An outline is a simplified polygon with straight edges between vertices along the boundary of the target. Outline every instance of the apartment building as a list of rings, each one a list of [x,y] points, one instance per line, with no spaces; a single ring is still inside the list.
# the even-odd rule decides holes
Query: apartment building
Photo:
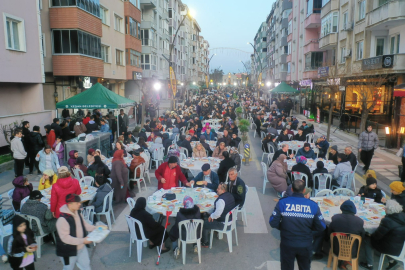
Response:
[[[52,119],[52,112],[44,109],[43,88],[43,84],[45,80],[42,32],[40,9],[41,9],[41,1],[37,0],[22,0],[18,1],[2,1],[0,14],[2,18],[0,25],[0,57],[1,61],[0,84],[0,125],[8,125],[16,122],[29,121],[32,127],[36,125],[40,126],[42,134],[44,135],[44,125],[49,123]],[[3,136],[0,136],[0,148],[8,145]]]
[[[266,22],[263,22],[260,26],[254,38],[254,52],[255,50],[254,57],[254,61],[252,62],[257,73],[255,77],[256,78],[256,82],[254,83],[258,83],[259,78],[259,74],[262,73],[261,81],[263,82],[266,78],[267,74],[268,59],[267,50],[267,34],[268,26]]]

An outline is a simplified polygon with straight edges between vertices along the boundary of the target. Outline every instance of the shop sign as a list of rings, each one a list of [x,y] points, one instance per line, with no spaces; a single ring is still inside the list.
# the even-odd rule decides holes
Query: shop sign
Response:
[[[141,72],[137,72],[133,71],[133,80],[142,80],[142,73]]]
[[[340,78],[337,78],[333,79],[327,79],[327,84],[330,85],[340,85]]]
[[[318,70],[318,77],[325,77],[329,76],[329,67],[327,66],[325,67],[319,67]]]
[[[84,77],[83,82],[83,88],[87,89],[90,88],[91,88],[92,84],[90,81],[90,77]]]
[[[394,59],[394,55],[383,55],[382,58],[383,62],[382,60],[382,67],[385,68],[392,68],[393,66]]]
[[[378,57],[366,58],[368,59],[363,59],[362,64],[362,70],[367,70],[380,69],[382,66],[382,56],[376,56]]]

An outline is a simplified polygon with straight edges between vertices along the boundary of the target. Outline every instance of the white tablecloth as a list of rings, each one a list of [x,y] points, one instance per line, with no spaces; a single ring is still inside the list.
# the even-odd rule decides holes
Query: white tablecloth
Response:
[[[146,209],[149,213],[153,214],[157,213],[165,215],[169,205],[174,207],[170,217],[176,217],[179,210],[179,208],[183,207],[183,200],[186,195],[192,197],[195,204],[197,204],[200,209],[200,212],[205,212],[212,213],[214,208],[214,203],[218,196],[215,192],[210,192],[210,190],[206,188],[173,188],[170,190],[163,190],[163,189],[156,191],[153,195],[148,198],[147,203]],[[163,194],[171,192],[176,194],[176,199],[172,201],[168,201],[162,198]]]
[[[286,141],[282,142],[278,144],[280,150],[282,144],[287,144],[289,147],[289,149],[297,149],[297,150],[303,147],[306,142],[298,141]],[[310,143],[312,149],[316,148],[314,143]]]
[[[210,145],[210,149],[213,151],[215,149],[217,141],[208,140],[204,141]],[[190,143],[192,148],[194,149],[195,146],[197,142],[193,141],[191,142]]]
[[[104,162],[108,167],[111,171],[112,167],[112,159],[114,158],[111,158],[104,160]],[[128,155],[128,157],[124,157],[124,159],[128,167],[129,167],[133,158]]]
[[[218,168],[219,168],[219,164],[221,161],[221,159],[210,157],[207,158],[197,159],[188,158],[185,160],[181,160],[180,162],[180,166],[184,169],[188,169],[191,173],[195,177],[198,173],[202,172],[201,168],[205,163],[209,163],[212,171],[217,172]]]
[[[371,199],[366,198],[364,210],[360,210],[357,202],[355,203],[357,210],[357,216],[364,220],[364,227],[365,231],[371,234],[376,231],[380,223],[383,216],[385,216],[385,210],[384,205],[376,203]],[[327,225],[329,225],[333,216],[337,214],[341,213],[340,206],[342,203],[350,198],[346,196],[336,196],[327,198],[335,202],[335,206],[331,207],[324,204],[323,201],[324,197],[311,197],[311,201],[320,202],[320,209]],[[360,197],[354,197],[356,201],[360,199]]]
[[[91,200],[95,197],[97,189],[96,187],[88,186],[82,186],[82,192],[80,195],[82,202]],[[47,189],[41,190],[41,194],[44,196],[41,200],[41,202],[42,202],[48,206],[49,209],[50,207],[51,194],[52,186]]]

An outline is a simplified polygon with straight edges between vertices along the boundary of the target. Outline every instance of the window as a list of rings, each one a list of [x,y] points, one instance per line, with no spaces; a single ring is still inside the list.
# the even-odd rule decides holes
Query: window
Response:
[[[289,21],[287,31],[286,35],[287,34],[288,35],[292,33],[292,21]]]
[[[7,15],[3,13],[5,24],[6,30],[5,28],[6,40],[6,48],[10,50],[22,51],[26,51],[25,38],[25,29],[24,20],[21,19],[10,15]]]
[[[347,48],[343,47],[341,49],[341,58],[340,63],[345,63],[346,59],[346,49]]]
[[[289,61],[287,64],[287,73],[290,73],[291,71],[291,64]]]
[[[361,42],[357,42],[356,45],[356,60],[361,60],[363,57],[363,41],[359,41]]]
[[[53,47],[53,54],[81,54],[97,58],[101,58],[101,41],[100,37],[94,36],[85,32],[78,30],[53,30],[53,41],[52,39]]]
[[[140,29],[141,25],[138,21],[137,26],[138,29],[137,30],[138,35],[138,39],[141,39],[141,27]]]
[[[150,46],[155,47],[155,34],[153,29],[141,29],[141,34],[142,46]]]
[[[124,66],[124,52],[120,50],[116,49],[116,64],[119,65]]]
[[[45,35],[46,34],[42,33],[41,38],[41,48],[43,57],[46,57],[46,46]]]
[[[141,68],[145,70],[156,70],[157,64],[157,56],[152,54],[142,54],[141,59]]]
[[[357,20],[361,20],[365,18],[365,7],[366,3],[364,2],[367,0],[363,0],[358,3],[359,9],[359,19]]]
[[[380,6],[386,4],[388,1],[389,0],[380,0],[378,1],[379,5]]]
[[[119,16],[116,14],[114,14],[114,28],[116,31],[123,32],[122,29],[123,31],[122,23],[123,19]]]
[[[395,36],[392,36],[390,40],[390,54],[394,54],[395,52]]]
[[[324,6],[329,2],[331,1],[329,0],[322,0],[322,8]]]
[[[379,56],[384,54],[384,47],[385,39],[383,38],[376,38],[376,56]]]
[[[97,17],[100,17],[100,5],[99,0],[52,0],[52,6],[56,7],[59,6],[76,6],[92,14]]]
[[[338,12],[334,12],[332,13],[331,13],[322,19],[321,24],[321,38],[331,33],[336,33],[338,30]]]
[[[322,67],[323,61],[323,52],[312,52],[305,55],[305,70],[316,70],[319,68],[317,67]]]
[[[349,25],[348,24],[348,12],[345,12],[343,15],[343,28],[344,30],[348,29]]]
[[[109,25],[109,16],[108,16],[109,14],[108,9],[104,8],[106,7],[100,6],[100,17],[103,24],[108,25]]]
[[[313,13],[313,1],[315,0],[308,0],[307,3],[307,17]]]
[[[101,45],[101,57],[105,63],[110,63],[110,46],[105,45]]]
[[[137,24],[138,24],[135,20],[130,17],[126,17],[126,34],[129,34],[134,37],[137,37]]]
[[[141,61],[140,63],[141,53],[131,49],[127,49],[127,63],[132,66],[139,67],[141,67]]]
[[[292,49],[291,51],[292,46],[291,42],[288,42],[288,52],[287,52],[289,56],[292,52]]]
[[[399,51],[400,45],[400,35],[397,35],[397,41],[396,52],[397,54],[400,53],[400,49]]]
[[[168,10],[169,17],[170,19],[173,18],[173,10],[174,9],[170,8]]]

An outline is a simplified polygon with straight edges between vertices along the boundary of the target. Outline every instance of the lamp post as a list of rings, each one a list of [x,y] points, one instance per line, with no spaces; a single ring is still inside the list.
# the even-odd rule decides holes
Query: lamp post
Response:
[[[161,86],[162,86],[160,82],[156,82],[153,87],[154,87],[154,89],[157,93],[158,95],[161,88]],[[157,108],[158,106],[158,118],[160,114],[159,106],[160,107],[158,104]]]
[[[216,54],[213,54],[210,58],[207,65],[207,71],[206,75],[208,79],[208,83],[210,81],[209,78],[210,80],[209,67],[210,63],[212,59]]]
[[[254,54],[256,54],[258,59],[259,59],[260,69],[260,74],[261,74],[263,70],[261,61],[259,55],[254,46],[252,43],[248,42],[248,44],[249,44],[253,47],[254,51]],[[259,87],[260,89],[260,84]]]
[[[270,88],[272,83],[271,83],[269,80],[266,84],[268,88]],[[272,95],[271,91],[269,89],[270,95],[269,105],[271,105],[271,101]]]

